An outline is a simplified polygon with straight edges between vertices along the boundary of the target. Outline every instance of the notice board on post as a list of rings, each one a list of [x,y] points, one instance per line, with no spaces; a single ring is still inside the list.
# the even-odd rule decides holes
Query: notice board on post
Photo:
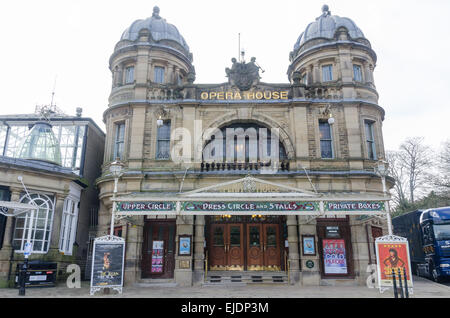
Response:
[[[96,238],[94,241],[91,276],[91,285],[90,294],[92,295],[96,292],[106,288],[110,288],[116,290],[120,293],[122,293],[123,281],[125,248],[125,240],[120,237],[107,235],[102,237]]]

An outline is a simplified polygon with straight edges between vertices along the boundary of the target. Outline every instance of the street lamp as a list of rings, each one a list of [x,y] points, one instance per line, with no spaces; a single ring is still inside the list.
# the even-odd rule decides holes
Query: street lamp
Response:
[[[388,174],[388,164],[385,160],[379,159],[377,163],[376,167],[374,167],[374,170],[377,175],[381,177],[382,184],[383,190],[383,196],[387,197],[385,196],[387,195],[386,182],[386,177]],[[389,235],[393,235],[392,230],[392,225],[389,207],[389,203],[390,202],[386,201],[387,206],[386,207],[387,222]]]
[[[19,280],[18,278],[19,286],[19,296],[25,296],[26,275],[28,270],[28,259],[32,252],[32,243],[31,239],[35,214],[35,209],[31,209],[31,214],[29,220],[29,227],[27,233],[27,240],[24,245],[23,249],[24,255],[24,262],[19,272]],[[23,182],[23,178],[20,174],[17,178],[21,183],[25,190],[28,197],[33,205],[35,205],[31,198],[25,185]]]
[[[112,206],[111,218],[111,222],[110,235],[113,236],[114,232],[114,208],[115,202],[114,200],[116,196],[117,190],[118,179],[120,178],[123,173],[122,174],[123,164],[117,159],[113,162],[111,163],[109,168],[110,172],[114,179],[113,201]]]

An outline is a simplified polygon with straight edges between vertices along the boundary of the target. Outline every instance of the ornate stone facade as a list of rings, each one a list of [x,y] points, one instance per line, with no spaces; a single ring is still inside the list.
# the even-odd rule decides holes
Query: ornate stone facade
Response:
[[[302,35],[290,56],[291,63],[288,69],[289,82],[282,84],[262,83],[254,58],[248,63],[233,59],[233,65],[225,70],[230,81],[219,84],[194,84],[195,72],[192,62],[192,56],[179,33],[163,36],[156,40],[148,35],[153,31],[142,27],[135,40],[123,39],[118,43],[110,60],[110,68],[113,73],[113,85],[108,107],[104,114],[107,132],[103,173],[97,182],[101,201],[99,235],[109,231],[113,180],[108,172],[109,164],[115,159],[118,125],[124,124],[124,140],[121,158],[126,167],[118,187],[118,196],[163,194],[190,191],[238,179],[248,174],[278,184],[323,194],[336,193],[383,196],[381,180],[373,171],[378,159],[385,157],[382,129],[385,112],[379,105],[373,78],[376,55],[362,33],[350,19],[332,16],[326,7],[319,19],[332,31],[329,39],[320,35],[324,30],[318,29],[314,37],[310,30]],[[278,129],[280,142],[286,154],[272,173],[262,173],[260,162],[206,162],[201,155],[207,141],[200,139],[208,128],[221,128],[240,123]],[[297,244],[303,235],[313,235],[319,243],[319,220],[305,216],[287,216],[285,221],[292,283],[311,284],[334,283],[323,274],[318,251],[314,256],[301,256]],[[193,256],[175,256],[175,283],[189,285],[200,282],[203,278],[205,252],[201,245],[205,240],[205,220],[207,216],[159,216],[152,219],[176,219],[176,243],[179,235],[194,235]],[[352,259],[352,273],[345,277],[352,283],[364,283],[372,247],[366,227],[378,222],[376,217],[348,216],[345,221],[351,233]],[[140,216],[128,221],[122,220],[115,224],[127,229],[127,271],[125,282],[141,281],[144,217]],[[170,124],[172,150],[186,137],[193,141],[181,151],[183,160],[174,160],[172,153],[169,159],[157,159],[157,152],[162,142],[158,135],[158,120]],[[320,122],[330,129],[328,141],[323,139]],[[134,67],[134,78],[126,83],[125,73]],[[328,143],[332,154],[324,156],[324,145]],[[304,263],[313,259],[315,266],[309,269]],[[193,266],[184,267],[182,260],[192,262]],[[176,135],[177,128],[184,128],[184,133]],[[246,189],[254,189],[250,183]]]

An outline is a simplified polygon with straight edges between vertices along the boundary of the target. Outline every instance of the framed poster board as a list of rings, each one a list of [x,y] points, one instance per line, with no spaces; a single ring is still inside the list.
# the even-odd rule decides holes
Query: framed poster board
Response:
[[[393,236],[378,237],[375,242],[377,262],[378,281],[380,290],[380,292],[393,287],[393,280],[392,269],[396,273],[397,286],[399,286],[398,278],[398,273],[400,272],[402,283],[404,283],[404,273],[406,273],[408,288],[412,290],[413,286],[410,261],[409,246],[407,239]]]
[[[303,256],[315,256],[316,254],[315,236],[309,235],[302,235],[302,252]]]
[[[119,237],[106,235],[108,236],[97,238],[94,241],[91,275],[91,295],[104,288],[111,288],[116,290],[120,293],[122,292],[123,280],[125,245],[125,240]]]
[[[324,274],[344,274],[348,274],[348,270],[346,257],[345,240],[343,239],[322,239],[323,249],[323,256],[324,270]]]
[[[154,273],[163,273],[164,255],[164,241],[153,241],[152,251],[152,255],[151,272]]]
[[[179,244],[178,255],[181,256],[190,256],[191,254],[191,240],[192,236],[190,235],[180,235],[179,238]]]

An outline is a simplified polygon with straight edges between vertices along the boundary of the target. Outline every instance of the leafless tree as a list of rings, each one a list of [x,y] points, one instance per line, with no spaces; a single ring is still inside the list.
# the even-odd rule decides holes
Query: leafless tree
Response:
[[[395,183],[392,194],[392,198],[394,202],[394,206],[399,206],[404,207],[409,203],[408,194],[408,181],[406,170],[399,159],[400,155],[399,151],[386,151],[386,159],[389,164],[389,168],[388,175],[394,179]]]
[[[436,188],[437,192],[442,192],[446,194],[450,194],[450,139],[443,143],[441,150],[436,160],[436,168],[437,172],[433,179],[433,183]]]
[[[389,175],[394,178],[396,183],[393,192],[394,205],[405,207],[409,204],[413,204],[419,195],[425,193],[431,183],[431,170],[433,166],[431,151],[430,147],[425,145],[423,137],[415,137],[411,138],[407,138],[401,145],[398,151],[387,151],[387,158],[389,165]]]
[[[410,202],[414,204],[416,192],[420,189],[426,188],[430,180],[430,171],[432,167],[431,152],[430,147],[424,145],[424,137],[414,137],[412,138],[407,138],[400,146],[399,158],[401,166],[403,166],[407,174],[409,185]]]

